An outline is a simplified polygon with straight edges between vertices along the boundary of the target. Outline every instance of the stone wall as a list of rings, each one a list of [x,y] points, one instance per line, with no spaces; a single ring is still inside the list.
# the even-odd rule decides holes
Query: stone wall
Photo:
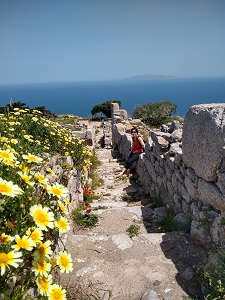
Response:
[[[83,140],[84,140],[85,144],[89,146],[94,146],[96,142],[96,134],[95,136],[96,127],[91,124],[77,120],[78,121],[74,124],[70,124],[64,125],[65,127],[71,130],[74,136]]]
[[[169,125],[164,125],[160,131],[151,131],[150,135],[146,143],[145,153],[141,155],[137,165],[137,173],[140,180],[151,197],[159,197],[167,207],[171,207],[182,220],[190,220],[190,236],[203,246],[208,247],[214,245],[218,248],[225,246],[225,131],[225,104],[205,104],[191,107],[185,117],[184,124],[179,127],[177,122],[173,122]],[[115,121],[112,124],[112,136],[113,146],[118,148],[121,154],[126,158],[129,154],[131,147],[131,136],[126,131],[127,123]],[[116,116],[118,116],[118,106],[116,109]],[[112,107],[112,115],[116,104]]]

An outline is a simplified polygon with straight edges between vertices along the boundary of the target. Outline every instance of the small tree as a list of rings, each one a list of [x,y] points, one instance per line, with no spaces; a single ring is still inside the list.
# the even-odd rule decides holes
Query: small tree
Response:
[[[112,117],[111,116],[111,103],[118,103],[120,107],[121,105],[121,101],[117,100],[110,100],[94,106],[91,111],[92,116],[98,113],[102,113],[108,118]]]
[[[171,102],[169,101],[162,101],[160,102],[154,102],[142,105],[143,106],[136,106],[132,114],[132,117],[135,118],[141,119],[144,123],[154,126],[158,126],[162,125],[165,120],[169,118],[172,114],[176,112],[176,110],[177,106]]]

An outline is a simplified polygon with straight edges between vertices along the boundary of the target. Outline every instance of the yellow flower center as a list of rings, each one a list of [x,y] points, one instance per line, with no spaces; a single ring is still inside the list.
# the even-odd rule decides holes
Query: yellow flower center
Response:
[[[54,297],[53,295],[54,298],[52,299],[61,299],[61,295],[62,296],[60,292],[58,291],[54,291]]]
[[[62,194],[60,190],[57,188],[52,188],[52,193],[59,196]]]
[[[65,220],[59,220],[59,222],[58,223],[61,228],[66,228],[67,226],[67,222],[66,224]]]
[[[65,269],[68,265],[68,261],[67,257],[63,256],[60,258],[60,262],[61,264]]]
[[[35,214],[36,220],[40,223],[45,223],[46,220],[47,222],[46,216],[47,215],[43,212],[39,210],[39,212],[38,210]]]
[[[27,240],[21,239],[23,240],[19,240],[18,243],[17,243],[20,248],[27,249],[29,246],[29,242]]]
[[[29,156],[28,159],[29,161],[33,162],[37,162],[38,160],[34,157]]]
[[[0,253],[0,265],[5,264],[3,265],[7,264],[8,260],[8,255],[5,253]]]
[[[42,281],[41,285],[42,289],[47,290],[48,288],[48,282],[45,280],[46,281]]]
[[[0,156],[1,157],[5,159],[9,159],[10,160],[11,159],[11,155],[10,154],[6,152],[2,152]]]
[[[38,251],[41,256],[43,256],[45,253],[45,247],[42,245],[41,244],[38,248]]]
[[[7,185],[0,183],[0,193],[12,193],[12,189]]]
[[[11,240],[6,236],[0,236],[0,244],[4,244],[9,242]]]
[[[32,232],[31,236],[30,234],[31,239],[35,241],[36,240],[40,237],[39,236],[37,232]]]
[[[45,270],[45,261],[41,259],[41,261],[40,259],[37,263],[37,270],[41,271]]]

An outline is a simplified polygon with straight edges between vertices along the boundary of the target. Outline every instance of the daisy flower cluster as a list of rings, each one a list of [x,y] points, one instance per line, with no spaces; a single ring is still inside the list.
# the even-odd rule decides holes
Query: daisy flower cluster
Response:
[[[82,140],[74,138],[72,133],[58,124],[43,117],[40,112],[28,109],[15,109],[0,116],[0,284],[2,294],[6,293],[11,288],[9,283],[12,278],[16,278],[19,284],[15,283],[15,287],[10,296],[12,300],[19,287],[23,293],[32,288],[38,288],[39,294],[45,299],[66,299],[66,291],[53,281],[55,269],[69,274],[73,268],[71,255],[65,249],[56,254],[54,253],[57,243],[56,237],[68,231],[71,227],[67,218],[70,203],[68,190],[63,184],[48,179],[55,176],[54,170],[47,166],[47,159],[52,155],[71,156],[73,161],[73,167],[79,170],[84,170],[89,163],[92,154],[88,147],[84,145]]]

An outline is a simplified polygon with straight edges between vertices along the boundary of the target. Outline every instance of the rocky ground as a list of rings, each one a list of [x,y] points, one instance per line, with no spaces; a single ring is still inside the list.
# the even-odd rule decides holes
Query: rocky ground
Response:
[[[74,261],[74,268],[73,272],[63,277],[63,285],[70,287],[71,293],[71,299],[79,299],[72,295],[77,293],[81,285],[84,293],[89,293],[90,298],[78,298],[81,299],[141,300],[171,300],[200,299],[199,292],[199,286],[194,269],[198,264],[204,262],[205,254],[202,248],[195,245],[189,240],[186,233],[177,231],[163,234],[157,227],[157,223],[164,215],[165,208],[152,209],[148,199],[138,181],[136,175],[127,178],[117,178],[123,164],[116,158],[116,154],[112,149],[98,148],[96,153],[101,163],[97,170],[98,175],[105,183],[94,192],[101,197],[92,203],[92,208],[100,208],[93,212],[99,215],[99,224],[91,229],[74,228],[73,233],[67,236],[66,245]],[[138,234],[131,237],[127,230],[133,225],[139,229]]]

